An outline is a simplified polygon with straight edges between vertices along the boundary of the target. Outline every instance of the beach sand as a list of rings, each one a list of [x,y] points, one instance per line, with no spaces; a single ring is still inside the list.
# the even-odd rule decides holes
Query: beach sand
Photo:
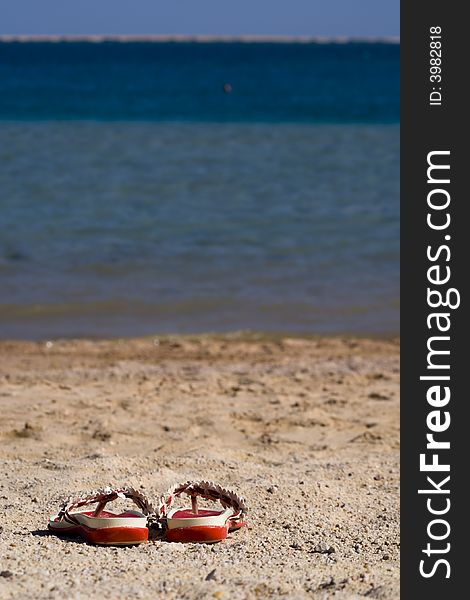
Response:
[[[106,341],[0,342],[0,429],[2,472],[0,487],[0,598],[205,598],[360,598],[391,599],[399,596],[399,341],[346,338],[274,338],[243,334],[223,336],[169,337]],[[46,526],[62,497],[108,484],[133,484],[154,501],[170,484],[190,479],[211,479],[245,495],[249,508],[249,526],[216,545],[173,544],[158,541],[130,548],[97,547],[48,535]]]

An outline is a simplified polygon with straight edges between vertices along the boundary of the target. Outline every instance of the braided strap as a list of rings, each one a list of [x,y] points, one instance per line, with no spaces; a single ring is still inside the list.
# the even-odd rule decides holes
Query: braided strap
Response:
[[[161,499],[158,509],[158,517],[162,518],[166,517],[176,497],[184,493],[192,498],[201,497],[207,500],[220,502],[224,508],[232,508],[237,516],[241,517],[245,515],[247,511],[246,503],[244,498],[233,491],[224,488],[212,482],[204,481],[197,482],[193,481],[188,482],[172,486]]]
[[[124,487],[116,489],[106,487],[91,492],[76,496],[71,496],[62,503],[58,515],[59,520],[65,520],[71,522],[75,522],[70,510],[95,503],[99,503],[95,512],[95,517],[99,514],[107,503],[119,498],[123,499],[127,498],[132,500],[142,512],[146,516],[151,516],[155,513],[153,507],[146,497],[141,492],[130,487]]]

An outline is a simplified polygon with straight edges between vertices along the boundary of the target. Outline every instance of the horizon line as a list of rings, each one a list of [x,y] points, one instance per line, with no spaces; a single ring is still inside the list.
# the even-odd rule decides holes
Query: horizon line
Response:
[[[374,43],[400,43],[400,36],[321,36],[289,35],[271,35],[251,34],[245,35],[181,34],[0,34],[0,42],[87,42],[100,43],[109,41],[118,42],[187,42],[210,43],[218,42],[269,43],[347,43],[351,42]]]

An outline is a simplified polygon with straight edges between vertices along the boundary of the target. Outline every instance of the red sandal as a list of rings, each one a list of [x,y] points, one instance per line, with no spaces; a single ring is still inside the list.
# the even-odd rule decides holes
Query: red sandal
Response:
[[[142,494],[133,488],[125,487],[118,489],[105,488],[77,497],[71,497],[62,504],[58,514],[50,519],[48,529],[58,535],[79,535],[86,541],[93,544],[108,545],[133,545],[148,541],[148,517],[154,513],[152,506]],[[119,514],[104,510],[106,504],[118,498],[131,499],[141,511],[128,510]],[[76,511],[77,508],[86,506],[97,503],[95,511]]]
[[[226,539],[228,532],[236,530],[246,525],[245,518],[247,509],[244,498],[239,496],[234,492],[223,488],[215,483],[203,481],[199,482],[188,482],[174,486],[168,490],[166,496],[162,497],[158,516],[164,527],[164,540],[171,542],[196,542],[209,543],[218,542]],[[197,497],[212,501],[218,501],[222,504],[223,510],[212,510],[197,508]],[[182,509],[171,508],[176,497],[183,493],[191,496],[191,508]]]

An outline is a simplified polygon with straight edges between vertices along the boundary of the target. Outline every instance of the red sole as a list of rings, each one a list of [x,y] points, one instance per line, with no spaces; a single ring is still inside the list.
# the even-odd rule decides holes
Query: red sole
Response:
[[[72,527],[65,529],[56,529],[50,526],[49,529],[56,534],[69,536],[72,535],[80,535],[83,539],[89,543],[99,545],[133,545],[143,543],[148,541],[148,528],[142,528],[122,527],[93,529],[81,525]]]
[[[219,542],[227,538],[228,530],[228,526],[225,525],[221,526],[196,526],[168,529],[165,534],[165,540],[169,542],[179,542],[186,543],[190,542],[209,543]]]

